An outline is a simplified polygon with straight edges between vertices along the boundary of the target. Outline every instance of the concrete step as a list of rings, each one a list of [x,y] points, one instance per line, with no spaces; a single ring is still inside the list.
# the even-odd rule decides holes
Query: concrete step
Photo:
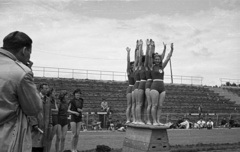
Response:
[[[239,104],[240,106],[240,97],[231,92],[227,91],[226,89],[215,87],[209,87],[208,86],[209,90],[215,91],[214,92],[219,94],[220,96],[224,96],[225,98],[230,100],[231,101],[236,103],[234,104]]]

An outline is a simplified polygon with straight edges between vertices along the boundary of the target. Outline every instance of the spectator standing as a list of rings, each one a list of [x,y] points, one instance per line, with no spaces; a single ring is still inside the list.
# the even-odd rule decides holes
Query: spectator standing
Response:
[[[81,90],[80,89],[76,89],[73,93],[74,98],[71,100],[68,108],[68,112],[71,113],[71,123],[70,121],[73,136],[72,141],[72,152],[77,152],[77,146],[80,132],[82,119],[82,114],[83,102],[84,102],[82,98],[80,98],[81,94]]]
[[[49,88],[48,84],[44,83],[42,83],[39,87],[39,89],[40,93],[39,93],[42,100],[43,105],[43,109],[39,115],[35,117],[30,117],[30,121],[32,125],[32,133],[33,145],[32,152],[49,152],[50,141],[50,137],[52,128],[52,121],[51,106],[51,102],[49,96]]]
[[[0,152],[31,152],[32,148],[31,130],[30,127],[31,127],[27,119],[27,116],[34,116],[38,114],[42,109],[42,104],[41,99],[39,95],[33,80],[33,74],[31,70],[32,62],[30,61],[30,57],[32,50],[32,41],[30,37],[22,32],[16,31],[7,35],[3,40],[3,46],[0,50],[0,116]]]

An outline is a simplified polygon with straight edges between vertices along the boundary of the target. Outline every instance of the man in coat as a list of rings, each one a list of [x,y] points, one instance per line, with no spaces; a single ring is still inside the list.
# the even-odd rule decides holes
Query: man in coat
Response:
[[[30,61],[30,57],[32,50],[32,41],[30,37],[22,32],[16,31],[7,35],[3,40],[3,46],[0,50],[0,152],[31,152],[32,148],[31,130],[29,122],[26,116],[36,116],[42,109],[42,102],[35,85],[33,79],[33,74],[31,70],[32,62]]]
[[[33,147],[32,152],[50,152],[51,142],[50,143],[50,138],[52,127],[52,122],[51,103],[51,99],[49,93],[49,87],[47,83],[41,83],[39,87],[40,96],[42,100],[43,104],[43,109],[39,115],[35,117],[34,116],[30,117],[29,116],[32,127],[32,131]]]

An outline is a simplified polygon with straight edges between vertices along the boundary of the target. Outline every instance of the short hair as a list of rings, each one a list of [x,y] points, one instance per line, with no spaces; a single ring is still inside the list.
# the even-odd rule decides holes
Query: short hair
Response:
[[[10,51],[14,51],[16,54],[19,50],[20,49],[24,47],[31,48],[32,44],[32,39],[26,34],[22,32],[18,31],[15,31],[11,33],[6,36],[3,40],[3,46],[2,48],[7,50]]]
[[[39,91],[44,88],[42,87],[45,85],[49,86],[48,85],[47,83],[41,83],[39,86]]]
[[[51,96],[54,90],[54,88],[50,88],[47,94],[48,97]]]
[[[59,95],[58,99],[61,101],[63,101],[64,97],[67,95],[67,91],[66,90],[62,90]]]
[[[78,93],[82,94],[81,90],[79,88],[75,90],[74,90],[73,94],[74,96],[77,92]]]

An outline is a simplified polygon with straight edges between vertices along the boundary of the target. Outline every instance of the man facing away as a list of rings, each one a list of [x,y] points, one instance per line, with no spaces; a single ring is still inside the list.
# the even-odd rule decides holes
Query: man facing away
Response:
[[[42,102],[35,85],[33,81],[33,74],[31,70],[32,62],[30,61],[30,57],[32,49],[32,41],[30,37],[22,32],[16,31],[7,35],[3,40],[3,46],[0,50],[0,152],[31,152],[32,148],[32,143],[30,126],[28,121],[27,116],[34,116],[38,114],[42,109]]]

